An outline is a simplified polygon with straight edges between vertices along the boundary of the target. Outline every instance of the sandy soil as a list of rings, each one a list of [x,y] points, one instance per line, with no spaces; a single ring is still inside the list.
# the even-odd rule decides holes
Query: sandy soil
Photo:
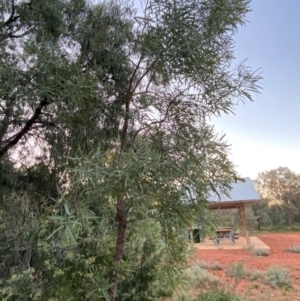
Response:
[[[246,267],[249,271],[256,269],[260,270],[264,272],[271,266],[278,266],[283,267],[289,270],[291,274],[292,288],[274,288],[260,280],[260,282],[243,279],[236,288],[236,290],[240,295],[245,296],[250,300],[259,301],[257,300],[292,301],[300,300],[300,253],[295,253],[287,252],[286,249],[291,246],[300,245],[300,233],[283,233],[277,234],[262,234],[257,236],[260,239],[270,247],[270,255],[266,257],[254,256],[247,250],[197,250],[195,256],[195,260],[209,263],[217,262],[224,268],[219,271],[210,270],[210,272],[219,278],[223,285],[227,285],[229,287],[233,287],[233,280],[226,276],[226,269],[232,264],[239,262],[243,262]]]

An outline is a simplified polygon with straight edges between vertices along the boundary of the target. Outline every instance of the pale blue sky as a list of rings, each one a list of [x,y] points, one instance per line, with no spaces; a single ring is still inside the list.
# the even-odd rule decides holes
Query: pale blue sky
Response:
[[[235,165],[238,172],[241,176],[255,178],[259,172],[274,169],[280,166],[287,166],[293,171],[300,173],[300,0],[252,0],[251,4],[252,12],[248,13],[246,26],[240,28],[235,38],[236,43],[235,54],[238,63],[244,59],[248,59],[246,64],[254,69],[260,68],[264,78],[261,83],[261,94],[254,96],[254,103],[240,104],[236,107],[235,115],[224,115],[220,118],[213,118],[212,120],[217,132],[225,133],[229,144],[231,144],[231,153],[230,158]],[[139,4],[140,0],[134,0],[135,4]]]
[[[255,69],[260,68],[263,73],[262,90],[260,95],[254,97],[255,103],[240,104],[236,108],[236,115],[226,115],[213,120],[217,130],[226,133],[228,142],[232,145],[231,158],[241,176],[249,176],[254,179],[259,172],[282,166],[286,166],[300,174],[300,35],[300,0],[252,0],[251,6],[253,11],[248,14],[247,18],[249,23],[240,29],[236,37],[236,48],[235,53],[238,61],[248,58],[247,64]]]

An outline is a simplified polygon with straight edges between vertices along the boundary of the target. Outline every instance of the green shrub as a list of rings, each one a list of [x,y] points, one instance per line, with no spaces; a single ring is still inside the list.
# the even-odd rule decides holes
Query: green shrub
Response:
[[[290,286],[290,275],[289,271],[283,268],[277,266],[273,266],[268,269],[266,274],[265,277],[265,281],[269,284],[274,287],[277,287]]]
[[[208,284],[215,283],[219,280],[217,278],[210,274],[208,272],[197,265],[195,265],[188,269],[187,269],[185,273],[187,278],[190,283],[197,286],[203,284]]]
[[[227,292],[221,291],[211,291],[213,292],[208,292],[204,294],[202,294],[194,301],[240,301],[240,299],[235,295]]]
[[[266,249],[254,249],[254,247],[251,251],[252,254],[256,256],[268,256],[270,255],[270,251]]]
[[[300,245],[295,245],[297,246],[291,246],[286,249],[286,251],[292,252],[295,253],[300,253]]]
[[[263,272],[257,269],[256,269],[252,271],[248,274],[248,279],[252,281],[259,280],[261,280],[263,277]]]

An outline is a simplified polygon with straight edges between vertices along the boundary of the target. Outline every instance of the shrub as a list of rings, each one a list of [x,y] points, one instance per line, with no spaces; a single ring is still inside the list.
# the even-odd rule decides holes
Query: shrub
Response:
[[[218,280],[217,278],[210,274],[208,272],[197,265],[195,265],[185,271],[187,278],[190,283],[197,286],[197,285],[206,284],[216,283]]]
[[[236,289],[237,285],[240,281],[243,278],[247,275],[247,271],[243,263],[241,262],[234,264],[230,266],[226,272],[226,275],[235,279],[234,282],[235,287]]]
[[[297,246],[291,246],[286,249],[286,251],[292,252],[295,253],[300,253],[300,245],[295,245]]]
[[[268,256],[270,255],[270,251],[266,249],[254,249],[254,247],[251,251],[252,254],[256,256]]]
[[[259,270],[255,269],[256,270],[251,271],[248,276],[248,279],[252,281],[259,280],[261,280],[263,277],[263,272]]]
[[[227,292],[221,291],[211,291],[213,292],[208,292],[204,294],[202,294],[194,301],[240,301],[240,299],[235,295]]]
[[[198,266],[203,269],[208,269],[209,267],[209,263],[208,263],[204,261],[201,261],[197,263]]]
[[[211,265],[211,269],[214,270],[222,270],[223,269],[222,265],[218,262],[213,262]]]
[[[268,269],[266,274],[265,277],[266,282],[270,284],[271,286],[276,287],[290,286],[290,275],[289,271],[283,268],[277,266],[273,266]]]
[[[241,262],[234,264],[230,266],[229,267],[227,271],[226,270],[226,275],[230,277],[236,278],[236,279],[240,280],[244,277],[246,276],[247,272],[245,267],[243,263]]]

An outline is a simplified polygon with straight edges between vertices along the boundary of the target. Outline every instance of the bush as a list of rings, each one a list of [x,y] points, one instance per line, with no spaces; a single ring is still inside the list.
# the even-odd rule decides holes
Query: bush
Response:
[[[249,273],[248,278],[249,280],[253,281],[257,280],[261,280],[263,277],[263,272],[259,270],[256,269],[254,270],[253,271]]]
[[[241,262],[234,264],[230,266],[229,267],[227,271],[226,270],[226,275],[230,277],[237,278],[235,279],[240,280],[246,276],[247,272],[245,267],[243,263]]]
[[[268,256],[270,255],[270,251],[266,249],[254,249],[254,247],[251,251],[252,254],[256,256]]]
[[[283,268],[275,266],[273,266],[269,268],[265,276],[265,279],[267,283],[274,287],[277,287],[290,286],[290,275],[289,271]]]
[[[239,262],[239,263],[231,265],[226,272],[226,275],[234,278],[234,282],[235,288],[236,288],[241,279],[245,277],[247,275],[247,271],[243,263],[241,262]]]
[[[218,262],[213,262],[211,265],[211,269],[214,270],[222,270],[223,269],[222,265]]]
[[[240,299],[235,295],[227,292],[221,291],[215,291],[211,292],[208,292],[204,294],[202,294],[194,301],[240,301]]]
[[[300,253],[300,245],[296,245],[298,246],[291,246],[286,249],[286,251],[292,252],[295,253]]]
[[[204,269],[208,269],[209,267],[209,263],[202,261],[198,262],[197,261],[197,265],[201,268]]]
[[[197,265],[195,265],[185,271],[187,278],[190,283],[197,286],[203,284],[208,284],[215,283],[219,280],[217,278],[210,274],[208,272]]]

